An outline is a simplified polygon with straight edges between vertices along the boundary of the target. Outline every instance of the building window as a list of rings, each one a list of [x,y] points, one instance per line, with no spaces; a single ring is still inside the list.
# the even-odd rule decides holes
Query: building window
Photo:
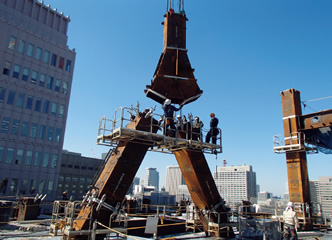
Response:
[[[40,60],[41,60],[42,49],[39,47],[37,47],[36,50],[35,59]]]
[[[30,189],[29,193],[32,194],[34,194],[36,190],[36,185],[37,181],[35,179],[31,179],[30,182]]]
[[[50,53],[49,51],[45,50],[44,55],[43,62],[48,64],[49,63]]]
[[[27,56],[32,57],[33,55],[34,49],[34,45],[30,44],[28,46],[27,52]]]
[[[18,50],[18,52],[24,54],[26,42],[24,40],[20,40]]]
[[[31,77],[31,81],[32,83],[36,83],[38,78],[38,72],[34,71],[32,71]]]
[[[57,55],[54,53],[53,52],[51,60],[51,64],[52,66],[56,66],[57,59]]]
[[[47,87],[48,89],[52,89],[53,88],[53,84],[54,78],[50,76],[49,77],[47,83]]]
[[[27,151],[26,154],[25,165],[31,165],[32,163],[32,151]]]
[[[14,154],[14,150],[13,148],[9,148],[8,147],[7,152],[5,163],[11,163],[13,162]]]
[[[16,195],[17,193],[18,183],[18,179],[14,178],[11,180],[11,182],[9,192],[9,194]]]
[[[49,161],[49,153],[44,153],[44,156],[42,166],[44,167],[48,167]]]
[[[22,80],[27,81],[27,80],[29,76],[29,71],[31,71],[27,68],[25,68],[23,69]]]
[[[58,128],[57,127],[56,132],[55,141],[58,142],[60,142],[61,134],[62,130]]]
[[[2,162],[3,158],[4,147],[0,147],[0,162]]]
[[[18,79],[19,77],[20,71],[20,67],[21,69],[20,65],[15,64],[14,66],[13,77],[14,78]]]
[[[39,85],[40,86],[44,87],[45,86],[46,76],[45,74],[40,74]]]
[[[41,159],[42,153],[40,152],[35,152],[34,165],[34,166],[38,166],[36,167],[40,166]]]
[[[22,179],[21,184],[19,188],[19,194],[25,194],[27,190],[28,180],[29,179]]]
[[[12,90],[10,90],[8,96],[7,100],[7,104],[11,105],[15,104],[14,103],[16,92]]]
[[[41,125],[39,131],[38,138],[42,140],[44,139],[46,127],[47,126]]]
[[[17,135],[19,130],[20,120],[14,119],[12,124],[11,133],[13,135]]]
[[[48,130],[47,140],[50,141],[54,140],[53,139],[54,129],[53,127],[49,127]]]
[[[49,103],[51,103],[47,100],[44,101],[43,109],[43,113],[44,113],[48,114],[49,110]]]
[[[34,110],[38,112],[40,112],[41,108],[41,101],[43,101],[39,98],[37,98],[35,102],[35,109]]]
[[[8,48],[14,50],[15,50],[16,42],[16,37],[12,36],[10,36],[9,41],[9,43]]]
[[[9,76],[10,74],[11,62],[7,61],[6,60],[3,70],[3,74]]]
[[[43,193],[44,191],[45,184],[45,180],[40,180],[39,186],[38,187],[38,191],[39,193]]]
[[[17,101],[16,106],[22,108],[24,105],[25,94],[24,93],[20,93],[19,92]]]
[[[61,84],[61,80],[60,79],[56,79],[55,84],[55,89],[54,90],[58,92],[60,92]]]
[[[63,84],[62,89],[62,93],[67,94],[68,88],[68,83],[64,81]]]
[[[22,149],[18,149],[16,155],[16,156],[15,164],[22,164],[23,160],[23,158],[24,150]]]
[[[57,164],[58,156],[57,154],[54,154],[52,155],[51,168],[56,168]]]
[[[71,72],[71,64],[72,64],[71,60],[67,60],[66,63],[66,68],[64,69],[68,72]]]
[[[3,102],[5,97],[6,89],[7,88],[0,87],[0,102]]]
[[[4,117],[2,123],[1,129],[1,133],[8,133],[9,130],[10,122],[11,121],[10,118],[6,117]]]
[[[32,110],[33,101],[33,97],[32,96],[28,96],[27,99],[26,105],[26,109]]]
[[[0,184],[0,194],[5,194],[7,189],[8,182],[8,178],[2,178]]]
[[[59,68],[62,69],[63,69],[64,65],[64,57],[60,57],[59,64]]]
[[[27,136],[29,125],[29,123],[27,122],[23,122],[22,125],[21,130],[21,134],[19,135],[23,136]]]
[[[51,115],[56,116],[57,110],[57,103],[52,102],[54,103],[52,103],[51,111]]]
[[[53,191],[53,189],[54,181],[50,180],[49,179],[48,184],[47,194],[51,194]]]
[[[30,136],[31,138],[35,138],[37,134],[37,131],[38,125],[34,123],[32,123],[30,131]]]
[[[59,118],[63,118],[64,116],[64,112],[65,108],[64,105],[60,105],[59,108]]]

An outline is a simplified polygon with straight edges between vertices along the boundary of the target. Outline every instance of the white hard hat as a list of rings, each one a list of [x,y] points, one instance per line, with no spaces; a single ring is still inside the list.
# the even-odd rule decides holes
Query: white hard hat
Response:
[[[178,115],[177,114],[177,118],[180,118],[182,116]]]
[[[171,104],[171,100],[170,99],[166,99],[165,102],[166,106],[167,105]]]
[[[294,207],[294,206],[293,202],[288,202],[287,206],[290,207]]]

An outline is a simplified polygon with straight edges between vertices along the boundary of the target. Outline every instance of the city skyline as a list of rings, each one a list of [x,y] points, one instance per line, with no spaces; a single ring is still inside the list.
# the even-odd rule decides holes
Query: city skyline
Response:
[[[280,96],[281,91],[291,88],[301,91],[301,99],[306,102],[306,107],[302,109],[304,114],[325,109],[330,109],[332,105],[331,97],[321,101],[309,101],[331,96],[332,83],[331,79],[332,37],[332,2],[323,0],[318,4],[305,0],[269,2],[258,0],[248,2],[234,1],[215,1],[208,4],[185,2],[185,10],[188,18],[187,27],[187,42],[188,54],[198,83],[204,94],[196,101],[183,107],[182,114],[199,115],[207,129],[209,122],[209,113],[214,112],[219,120],[223,135],[223,153],[216,159],[214,155],[206,155],[211,171],[222,164],[222,160],[226,159],[229,165],[240,165],[244,163],[254,166],[261,189],[279,195],[284,193],[287,176],[285,155],[273,153],[273,136],[283,132]],[[79,152],[86,156],[95,156],[108,151],[108,148],[95,145],[99,118],[105,115],[112,116],[117,107],[135,105],[138,100],[142,110],[147,107],[157,106],[155,110],[161,113],[160,105],[144,96],[145,85],[150,83],[162,49],[162,23],[167,1],[150,2],[146,1],[108,2],[96,4],[59,0],[45,0],[45,5],[49,4],[65,15],[70,15],[71,21],[68,31],[68,45],[76,49],[77,55],[64,147],[70,151]],[[148,152],[138,172],[139,177],[144,176],[145,167],[155,167],[160,169],[160,187],[164,186],[166,165],[176,164],[175,156]],[[316,154],[308,156],[309,179],[317,179],[321,176],[329,176],[332,163],[328,155]]]

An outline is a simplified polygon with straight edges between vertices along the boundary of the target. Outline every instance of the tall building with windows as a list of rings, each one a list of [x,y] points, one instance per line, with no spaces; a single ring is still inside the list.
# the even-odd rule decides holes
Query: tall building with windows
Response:
[[[62,193],[66,192],[68,197],[74,201],[78,200],[82,200],[82,198],[90,189],[90,185],[93,181],[103,161],[102,159],[86,157],[83,156],[79,153],[70,152],[66,150],[62,151],[61,163],[58,180],[58,184],[56,189],[57,193],[56,199],[62,199]]]
[[[144,181],[144,186],[146,187],[150,186],[154,186],[157,191],[159,190],[159,173],[156,168],[146,168],[145,176]]]
[[[314,208],[314,211],[317,213],[321,212],[322,216],[327,219],[332,219],[332,178],[331,176],[329,177],[321,177],[317,180],[309,181],[310,183],[310,189],[311,201]],[[328,222],[332,222],[331,220]]]
[[[1,69],[0,74],[0,196],[35,195],[36,193],[47,194],[46,200],[54,200],[56,196],[56,190],[58,174],[60,168],[59,164],[63,145],[70,94],[71,90],[76,53],[67,46],[67,32],[70,18],[37,0],[0,0],[0,65]]]
[[[240,203],[244,200],[250,200],[253,198],[257,198],[256,183],[256,173],[252,171],[252,166],[248,165],[243,165],[241,166],[230,166],[218,167],[216,172],[214,172],[214,177],[216,185],[221,196],[226,202],[226,204],[231,205]]]
[[[185,185],[185,182],[179,166],[167,166],[166,169],[166,191],[169,192],[170,195],[176,195],[178,192],[179,185]]]

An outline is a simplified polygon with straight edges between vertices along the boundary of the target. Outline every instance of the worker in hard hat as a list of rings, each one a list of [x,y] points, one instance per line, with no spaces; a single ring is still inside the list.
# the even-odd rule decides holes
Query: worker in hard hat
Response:
[[[211,113],[210,116],[211,117],[210,124],[210,129],[206,136],[206,142],[209,143],[212,136],[212,143],[215,144],[216,144],[217,136],[219,134],[218,123],[219,122],[217,118],[216,118],[214,113]]]
[[[62,200],[68,200],[67,192],[63,192],[62,195]]]
[[[174,112],[178,111],[182,108],[176,108],[175,106],[171,105],[171,100],[167,98],[162,106],[162,107],[164,111],[164,119],[165,121],[164,134],[168,136],[174,137],[175,135],[175,129],[174,116]]]
[[[195,116],[193,124],[192,132],[193,131],[192,135],[192,139],[195,140],[201,141],[202,136],[202,132],[201,131],[204,125],[202,121],[200,120],[198,116]]]
[[[295,211],[294,210],[294,205],[292,202],[288,202],[287,206],[283,214],[284,229],[283,234],[284,239],[289,240],[289,239],[293,240],[297,240],[297,228],[299,228],[299,224],[297,215]]]

